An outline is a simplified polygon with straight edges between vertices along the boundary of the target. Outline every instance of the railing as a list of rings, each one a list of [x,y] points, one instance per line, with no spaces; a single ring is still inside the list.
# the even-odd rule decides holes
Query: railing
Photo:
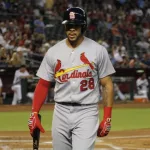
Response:
[[[112,75],[112,80],[113,78],[114,83],[119,83],[117,84],[121,85],[121,90],[125,91],[123,92],[128,92],[130,96],[130,100],[134,100],[133,99],[135,91],[135,82],[138,76],[137,71],[141,68],[132,68],[134,69],[128,68],[116,68],[116,73]],[[17,68],[7,67],[9,68],[0,68],[0,76],[2,79],[4,87],[3,88],[7,96],[7,93],[11,92],[12,94],[11,87],[13,81],[14,75],[14,74]],[[22,93],[24,97],[25,96],[27,92],[27,87],[28,87],[27,83],[23,82],[23,89]],[[33,67],[31,68],[27,68],[30,73],[30,71],[35,74],[37,73],[38,67]],[[149,82],[150,85],[150,68],[146,69],[145,70],[145,71],[147,75]],[[37,82],[38,80],[38,78],[36,77],[32,79],[34,80],[29,80],[30,84],[32,82]],[[150,87],[149,89],[149,94],[150,92]]]

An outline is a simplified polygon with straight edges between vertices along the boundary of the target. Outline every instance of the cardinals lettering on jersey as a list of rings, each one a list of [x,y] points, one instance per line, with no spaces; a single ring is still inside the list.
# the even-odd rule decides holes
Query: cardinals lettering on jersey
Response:
[[[62,64],[61,60],[57,59],[57,63],[55,69],[55,78],[57,78],[62,82],[66,82],[69,80],[67,79],[74,78],[81,78],[92,77],[92,71],[90,71],[90,69],[93,70],[94,68],[93,64],[91,63],[85,55],[85,53],[81,53],[80,58],[80,60],[85,64],[83,64],[76,66],[70,68],[64,69],[61,68]],[[84,67],[87,67],[88,66],[91,68],[86,70],[88,71],[82,71],[82,72],[77,69]],[[69,73],[70,72],[72,73]]]

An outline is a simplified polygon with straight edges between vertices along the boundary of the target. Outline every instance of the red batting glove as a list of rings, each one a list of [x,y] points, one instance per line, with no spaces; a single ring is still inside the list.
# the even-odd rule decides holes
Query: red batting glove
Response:
[[[105,107],[104,110],[104,116],[102,121],[99,126],[97,133],[98,138],[99,137],[103,137],[106,136],[109,132],[111,128],[111,115],[112,107]]]
[[[28,128],[29,126],[31,137],[33,133],[33,131],[35,128],[39,128],[41,132],[43,132],[44,134],[45,131],[40,122],[39,118],[38,117],[38,113],[36,112],[32,112],[28,121]]]

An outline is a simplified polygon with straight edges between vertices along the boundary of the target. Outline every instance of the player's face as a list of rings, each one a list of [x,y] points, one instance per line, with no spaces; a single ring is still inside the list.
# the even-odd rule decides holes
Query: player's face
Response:
[[[142,79],[145,79],[146,78],[146,74],[145,73],[142,75]]]
[[[81,36],[81,26],[79,25],[71,25],[69,24],[65,26],[66,32],[67,37],[70,42],[74,42],[78,41],[78,40]]]
[[[26,70],[26,68],[25,67],[21,67],[20,70],[20,72],[24,73]]]

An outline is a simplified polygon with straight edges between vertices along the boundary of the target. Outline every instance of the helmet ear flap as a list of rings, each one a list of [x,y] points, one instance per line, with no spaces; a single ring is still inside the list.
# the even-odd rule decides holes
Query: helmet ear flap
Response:
[[[83,25],[81,29],[81,33],[84,34],[87,28],[87,24],[86,24],[84,25]]]

